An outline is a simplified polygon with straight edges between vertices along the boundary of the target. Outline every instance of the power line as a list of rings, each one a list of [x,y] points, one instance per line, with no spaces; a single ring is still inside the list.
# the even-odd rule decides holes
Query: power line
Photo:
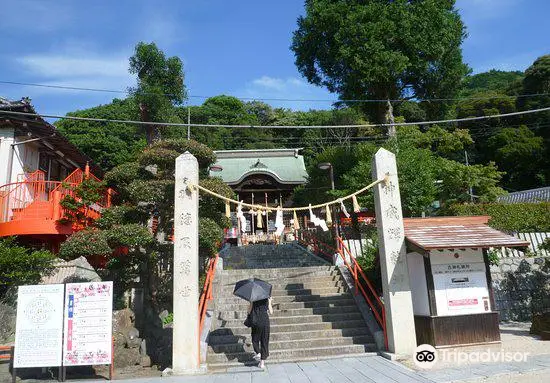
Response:
[[[246,97],[235,97],[235,98],[246,101],[269,101],[292,102],[319,102],[342,103],[373,103],[402,102],[407,100],[401,99],[311,99],[274,98]],[[72,90],[94,92],[107,93],[124,94],[129,95],[134,93],[128,90],[118,90],[98,88],[93,88],[47,84],[30,83],[22,82],[0,80],[0,84],[47,88],[65,90]],[[435,98],[425,99],[417,98],[412,100],[418,102],[444,102],[453,101],[476,100],[489,100],[507,98],[519,98],[545,96],[550,96],[550,93],[539,93],[535,94],[507,95],[498,95],[487,97],[470,97],[448,98]],[[151,95],[173,97],[181,95],[165,93],[135,92],[144,95]],[[207,99],[214,96],[192,95],[188,95],[188,98]]]
[[[42,114],[11,111],[0,111],[0,114],[23,116],[41,117],[81,121],[89,121],[111,123],[122,123],[149,126],[166,126],[219,128],[232,128],[275,129],[331,129],[354,128],[368,128],[398,126],[407,126],[430,125],[444,123],[448,123],[481,120],[514,116],[550,111],[550,107],[546,107],[537,109],[503,114],[453,119],[416,122],[405,122],[378,124],[344,125],[314,125],[310,126],[298,125],[242,125],[220,124],[173,123],[167,122],[149,122],[130,120],[109,119],[68,116],[63,116],[48,114]]]

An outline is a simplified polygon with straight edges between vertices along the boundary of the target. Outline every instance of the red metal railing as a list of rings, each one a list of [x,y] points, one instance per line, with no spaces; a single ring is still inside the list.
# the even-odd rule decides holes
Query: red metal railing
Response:
[[[383,330],[385,347],[388,348],[387,334],[386,327],[385,309],[384,305],[375,289],[370,281],[364,273],[364,272],[349,249],[345,244],[341,237],[337,237],[338,251],[346,266],[354,278],[355,288],[355,295],[360,291],[370,307],[377,321]],[[350,258],[351,264],[348,261],[346,255]],[[364,289],[363,282],[367,288],[367,290]],[[361,284],[360,277],[363,279]]]
[[[209,301],[213,299],[212,290],[212,285],[214,280],[216,267],[219,257],[217,253],[215,257],[210,259],[207,268],[206,278],[201,295],[199,301],[199,331],[198,335],[199,349],[200,351],[200,338],[203,328]],[[199,365],[200,363],[200,352],[199,354]]]
[[[307,231],[300,231],[298,234],[298,241],[307,246],[311,246],[314,254],[318,255],[327,260],[332,261],[335,254],[340,256],[354,279],[355,291],[356,296],[360,292],[371,309],[376,320],[382,329],[384,336],[385,349],[388,349],[388,344],[386,326],[385,309],[384,305],[370,281],[365,274],[360,266],[352,255],[350,251],[344,243],[341,237],[336,238],[338,249],[320,241],[312,234]],[[347,260],[346,255],[349,256],[350,261]]]
[[[4,222],[33,219],[59,220],[67,215],[60,203],[64,197],[69,195],[74,197],[74,187],[81,183],[84,179],[84,173],[81,169],[77,169],[63,181],[45,181],[43,171],[37,171],[28,175],[24,180],[17,182],[0,186],[0,223]],[[87,217],[93,219],[99,218],[102,208],[110,207],[112,192],[109,188],[98,203],[93,205],[85,212]],[[88,177],[100,181],[94,176],[89,173]]]

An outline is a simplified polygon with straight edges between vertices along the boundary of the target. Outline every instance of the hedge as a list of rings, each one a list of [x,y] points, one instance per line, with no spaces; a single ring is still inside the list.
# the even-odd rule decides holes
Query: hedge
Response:
[[[489,225],[493,228],[509,232],[550,232],[550,202],[543,202],[541,203],[530,203],[508,204],[497,203],[477,204],[470,204],[454,205],[449,208],[448,212],[452,215],[486,215],[490,216]]]

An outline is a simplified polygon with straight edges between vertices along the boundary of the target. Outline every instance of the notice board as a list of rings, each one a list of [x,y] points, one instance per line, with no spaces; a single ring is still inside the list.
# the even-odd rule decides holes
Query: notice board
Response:
[[[63,344],[63,365],[68,366],[107,364],[111,364],[112,342],[112,318],[113,282],[97,282],[75,283],[66,284],[65,296],[65,336]]]
[[[50,285],[37,285],[19,286],[18,291],[14,362],[14,368],[39,367],[47,367],[60,366],[62,361],[63,317],[64,285],[60,284],[52,284]]]
[[[489,300],[489,295],[484,262],[478,262],[474,263],[468,262],[463,263],[432,265],[437,311],[439,316],[450,315],[457,315],[481,313],[491,311]]]

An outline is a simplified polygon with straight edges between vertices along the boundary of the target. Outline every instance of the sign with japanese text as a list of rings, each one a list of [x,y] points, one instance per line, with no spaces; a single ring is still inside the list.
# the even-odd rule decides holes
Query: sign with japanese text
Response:
[[[53,284],[49,285],[35,285],[19,286],[18,291],[16,328],[15,341],[14,368],[37,367],[47,367],[60,366],[62,361],[63,315],[64,285],[60,284]]]
[[[481,313],[490,311],[489,302],[489,294],[485,270],[485,264],[481,262],[476,262],[472,263],[460,263],[432,265],[437,311],[438,316],[451,315],[457,315]]]
[[[66,284],[65,299],[65,335],[63,345],[63,365],[68,366],[107,364],[111,364],[112,323],[113,282],[87,282],[83,283],[74,283]]]

